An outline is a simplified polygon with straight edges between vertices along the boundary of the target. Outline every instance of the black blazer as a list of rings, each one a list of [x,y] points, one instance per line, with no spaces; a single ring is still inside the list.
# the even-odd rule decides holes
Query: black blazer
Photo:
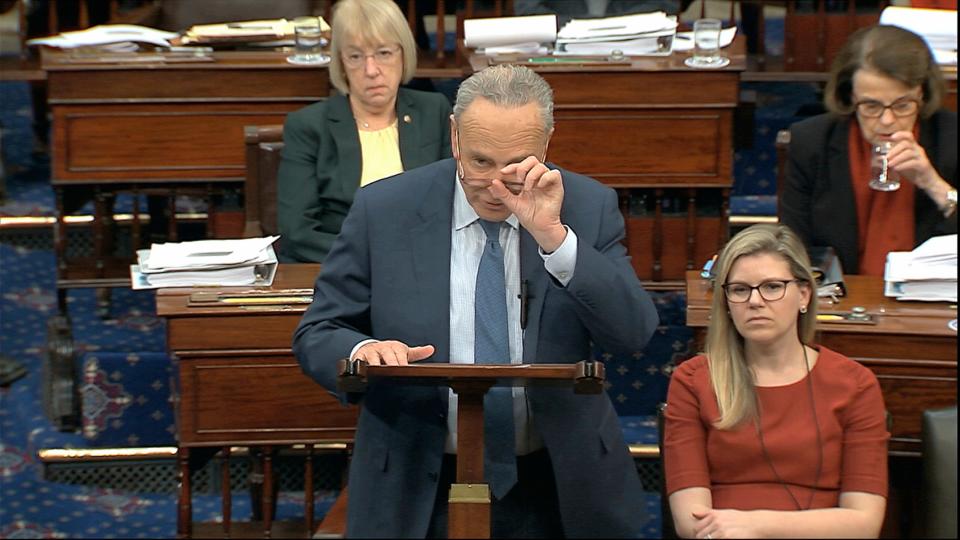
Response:
[[[786,181],[781,198],[781,221],[800,235],[807,246],[832,246],[836,251],[846,274],[859,274],[859,234],[855,200],[850,174],[848,144],[849,124],[855,118],[828,113],[809,118],[792,125]],[[953,186],[957,187],[957,116],[955,112],[940,110],[928,119],[920,120],[920,144],[925,150],[931,163],[943,179]],[[957,212],[946,219],[933,200],[918,189],[915,205],[915,246],[933,236],[957,233]]]
[[[354,195],[360,184],[362,160],[358,130],[347,96],[338,95],[288,114],[284,127],[284,147],[278,175],[278,224],[281,238],[281,262],[323,262],[353,201]],[[441,94],[400,88],[396,101],[400,154],[404,170],[416,168],[451,156],[449,115],[452,111],[449,101]]]

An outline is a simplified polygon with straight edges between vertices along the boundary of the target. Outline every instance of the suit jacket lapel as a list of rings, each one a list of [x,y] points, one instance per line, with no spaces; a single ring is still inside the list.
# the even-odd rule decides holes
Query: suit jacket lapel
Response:
[[[538,245],[526,229],[520,228],[520,266],[521,282],[526,281],[528,289],[527,304],[527,323],[523,335],[523,363],[534,363],[537,357],[537,347],[539,340],[539,323],[550,278],[545,269],[543,259],[539,256]]]
[[[338,149],[338,162],[340,166],[338,177],[334,180],[341,182],[346,193],[353,194],[360,184],[362,157],[358,131],[347,96],[334,96],[329,99],[327,119],[330,133]]]
[[[414,274],[420,304],[415,311],[426,336],[434,336],[436,351],[434,357],[441,362],[449,362],[449,323],[451,234],[454,168],[450,160],[449,174],[440,173],[430,182],[429,193],[424,193],[409,232],[411,239]]]
[[[846,250],[852,255],[855,265],[859,267],[859,231],[856,204],[850,172],[849,134],[850,124],[856,120],[851,116],[842,122],[838,122],[829,139],[826,167],[822,177],[827,179],[828,185],[827,190],[834,194],[831,206],[834,210],[832,219],[835,221],[829,226],[839,233],[848,245],[844,246],[833,246],[838,250]]]
[[[416,108],[416,104],[409,94],[400,89],[397,99],[397,114],[399,145],[401,159],[404,170],[410,170],[417,161],[417,157],[420,150],[421,132],[421,116]]]

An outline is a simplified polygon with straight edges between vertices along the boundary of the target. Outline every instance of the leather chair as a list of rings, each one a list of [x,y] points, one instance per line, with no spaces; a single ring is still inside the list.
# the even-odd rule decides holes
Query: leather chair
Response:
[[[957,405],[943,409],[928,410],[923,413],[922,426],[923,483],[922,496],[922,505],[924,516],[925,536],[929,538],[957,538]]]
[[[280,154],[284,145],[282,125],[249,125],[244,128],[246,171],[244,194],[245,219],[243,236],[248,238],[265,236],[278,234],[277,215],[277,180],[280,161]]]

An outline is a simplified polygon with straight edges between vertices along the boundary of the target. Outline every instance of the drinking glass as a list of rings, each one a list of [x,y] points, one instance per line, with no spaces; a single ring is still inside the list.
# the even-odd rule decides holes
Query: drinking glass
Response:
[[[892,147],[892,142],[888,141],[883,141],[873,147],[871,159],[871,178],[869,185],[873,190],[888,192],[900,189],[900,182],[899,175],[894,171],[888,168],[887,154]]]
[[[331,58],[322,52],[322,47],[328,43],[322,36],[319,18],[314,16],[307,16],[294,18],[295,44],[295,53],[287,57],[287,61],[294,64],[313,65],[327,64]]]
[[[698,19],[694,24],[694,54],[685,60],[686,66],[697,68],[716,68],[723,67],[729,64],[729,59],[721,55],[720,40],[722,25],[719,19]]]

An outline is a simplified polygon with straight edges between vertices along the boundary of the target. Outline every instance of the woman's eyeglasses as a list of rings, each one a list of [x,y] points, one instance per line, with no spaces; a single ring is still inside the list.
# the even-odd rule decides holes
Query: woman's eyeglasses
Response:
[[[380,47],[373,54],[368,54],[358,51],[350,51],[342,54],[342,60],[346,67],[354,69],[361,67],[365,64],[367,58],[373,58],[375,63],[382,66],[394,64],[400,57],[401,46],[395,46],[393,47]]]
[[[785,296],[787,287],[789,283],[802,281],[797,279],[790,280],[768,280],[763,282],[756,286],[752,286],[745,283],[735,282],[728,283],[722,286],[728,301],[735,303],[743,303],[748,301],[752,295],[753,290],[757,290],[763,300],[768,301],[777,301],[781,299]]]
[[[880,118],[889,108],[896,117],[907,117],[916,114],[919,109],[920,103],[914,99],[900,99],[889,105],[885,105],[879,101],[869,100],[860,101],[856,103],[856,110],[860,116],[868,118]]]

